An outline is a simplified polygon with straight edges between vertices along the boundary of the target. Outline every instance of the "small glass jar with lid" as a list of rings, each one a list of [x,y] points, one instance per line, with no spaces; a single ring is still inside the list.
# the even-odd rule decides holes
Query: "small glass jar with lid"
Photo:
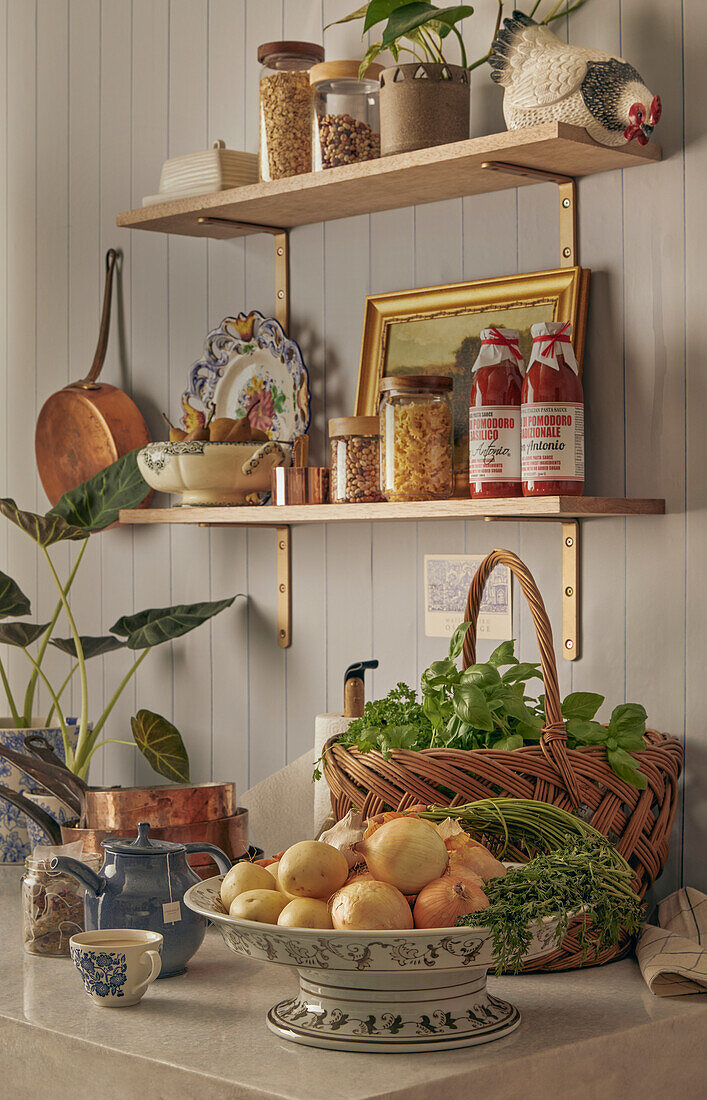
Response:
[[[310,85],[309,70],[324,59],[324,48],[319,44],[296,41],[281,41],[262,44],[258,49],[258,60],[262,65],[259,90],[259,172],[261,180],[274,180],[312,171],[312,90]]]
[[[312,163],[315,171],[378,158],[380,154],[379,75],[384,66],[376,64],[369,65],[363,78],[359,78],[359,61],[329,61],[314,66],[309,73],[314,95],[314,113]]]
[[[380,426],[378,416],[356,416],[330,419],[329,424],[330,450],[330,503],[365,503],[382,501],[379,468]]]
[[[407,375],[386,377],[380,381],[381,469],[381,488],[386,501],[412,501],[445,499],[452,496],[454,484],[453,469],[453,421],[451,400],[453,381],[449,376]]]
[[[85,887],[73,876],[58,870],[51,870],[51,858],[36,858],[32,856],[26,858],[21,887],[24,949],[31,954],[52,957],[69,957],[69,940],[72,935],[84,931],[84,901]],[[81,858],[96,873],[100,868],[102,861],[98,855],[86,855]]]

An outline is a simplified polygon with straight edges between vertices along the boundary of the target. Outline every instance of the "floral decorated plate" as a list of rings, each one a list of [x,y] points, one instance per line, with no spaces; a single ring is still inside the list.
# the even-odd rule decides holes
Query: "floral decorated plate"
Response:
[[[223,876],[216,876],[191,887],[184,896],[185,905],[216,923],[228,947],[237,954],[298,968],[300,992],[272,1007],[267,1015],[267,1026],[282,1038],[320,1048],[388,1053],[449,1049],[488,1042],[507,1035],[520,1025],[520,1014],[515,1006],[488,993],[487,972],[494,964],[493,944],[489,929],[467,927],[384,932],[357,932],[299,929],[252,922],[228,916],[218,894]],[[547,919],[535,925],[526,958],[538,958],[554,949],[557,920]]]
[[[182,424],[188,430],[203,424],[213,408],[215,417],[249,418],[252,427],[265,431],[272,440],[289,443],[308,429],[310,418],[310,400],[308,375],[298,343],[288,338],[279,322],[257,312],[225,318],[206,338],[203,357],[191,368],[187,388],[182,395]]]

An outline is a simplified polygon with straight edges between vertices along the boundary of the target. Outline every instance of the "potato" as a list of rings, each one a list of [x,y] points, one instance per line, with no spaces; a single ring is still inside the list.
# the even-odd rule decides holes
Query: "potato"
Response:
[[[275,880],[277,890],[285,896],[287,901],[291,901],[296,895],[289,894],[284,890],[279,880],[278,874],[279,870],[279,860],[273,863],[268,865],[266,869],[273,876]]]
[[[296,928],[330,929],[333,927],[327,904],[322,900],[311,898],[296,898],[285,905],[278,918],[278,925]]]
[[[243,861],[235,864],[226,874],[221,884],[220,893],[221,899],[225,907],[229,909],[234,898],[247,891],[258,890],[275,889],[272,878],[264,868],[247,861]]]
[[[317,841],[304,841],[291,846],[280,859],[278,871],[278,880],[282,889],[287,893],[299,897],[308,897],[326,900],[346,882],[349,871],[347,859],[339,850],[323,842]]]
[[[275,889],[255,889],[244,892],[235,897],[229,909],[230,916],[263,923],[276,924],[280,913],[287,904],[287,899]]]

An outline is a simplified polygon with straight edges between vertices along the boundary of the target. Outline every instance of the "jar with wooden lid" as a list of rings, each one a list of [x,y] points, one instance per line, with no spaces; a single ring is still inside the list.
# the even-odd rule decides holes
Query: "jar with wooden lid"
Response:
[[[258,60],[262,66],[259,89],[259,172],[261,180],[274,180],[312,171],[312,92],[309,75],[312,66],[324,61],[324,48],[319,44],[296,41],[281,41],[262,44],[258,49]]]
[[[23,930],[23,942],[25,951],[31,954],[52,957],[69,957],[69,937],[84,930],[84,901],[85,887],[72,875],[50,867],[52,857],[38,858],[31,856],[25,859],[25,869],[21,883]],[[103,860],[98,855],[83,855],[80,860],[97,873]]]
[[[380,422],[377,416],[337,417],[329,421],[330,453],[330,503],[365,503],[382,501],[379,470]]]
[[[312,158],[314,171],[375,159],[380,156],[379,87],[378,77],[384,66],[377,64],[370,65],[363,78],[359,78],[359,61],[344,60],[320,63],[311,69],[310,77],[314,98],[314,114]]]
[[[381,488],[386,501],[413,501],[447,499],[453,494],[453,421],[451,401],[453,381],[449,376],[408,375],[383,378],[380,383],[381,467]]]

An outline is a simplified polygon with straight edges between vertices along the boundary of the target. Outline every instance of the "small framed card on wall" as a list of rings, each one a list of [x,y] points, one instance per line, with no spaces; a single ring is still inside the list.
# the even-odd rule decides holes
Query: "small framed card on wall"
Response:
[[[471,580],[485,555],[424,555],[425,635],[429,637],[451,637],[455,629],[463,621]],[[512,622],[511,576],[507,566],[499,565],[492,572],[485,586],[476,633],[479,639],[507,640],[513,637]]]

